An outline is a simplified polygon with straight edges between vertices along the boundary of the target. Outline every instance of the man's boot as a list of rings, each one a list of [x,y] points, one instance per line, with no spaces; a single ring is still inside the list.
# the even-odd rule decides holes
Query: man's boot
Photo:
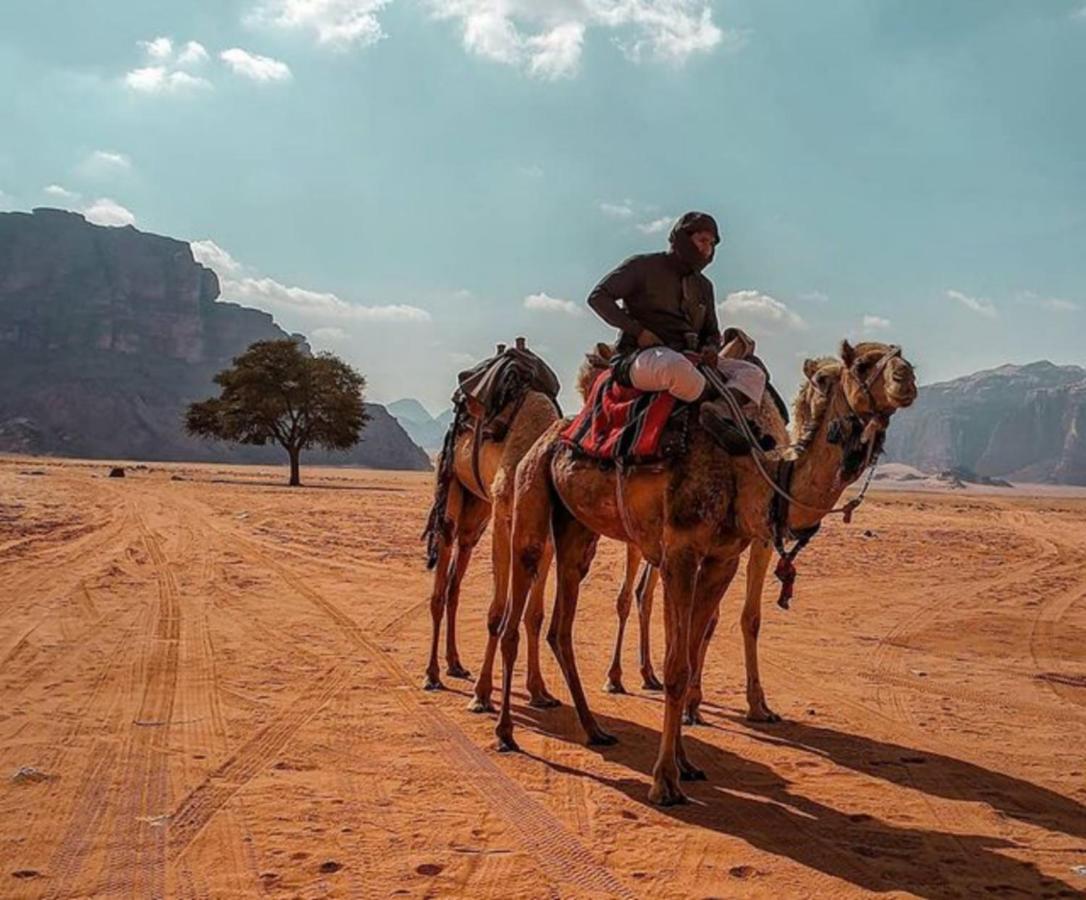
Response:
[[[740,426],[736,422],[729,403],[712,388],[707,385],[699,411],[699,423],[728,454],[735,456],[745,456],[751,454],[751,445]],[[740,395],[728,389],[740,408],[743,402]]]

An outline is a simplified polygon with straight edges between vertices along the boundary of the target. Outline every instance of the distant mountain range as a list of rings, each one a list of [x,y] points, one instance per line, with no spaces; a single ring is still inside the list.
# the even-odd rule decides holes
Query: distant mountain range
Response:
[[[419,401],[412,398],[406,398],[387,404],[386,409],[399,423],[415,443],[427,451],[433,452],[441,450],[443,439],[455,413],[450,407],[435,418],[425,409]]]
[[[201,441],[185,434],[182,413],[189,402],[218,392],[211,378],[256,340],[289,338],[268,313],[220,301],[217,275],[195,262],[189,244],[134,229],[95,226],[76,213],[39,208],[32,213],[0,213],[0,451],[84,457],[277,463],[286,459],[278,447],[251,447]],[[366,404],[370,418],[360,443],[347,453],[305,452],[302,463],[350,464],[379,468],[426,470],[430,460],[381,405]]]
[[[1025,365],[1006,365],[949,381],[922,387],[914,407],[896,414],[887,439],[887,458],[931,473],[954,469],[971,471],[981,475],[1022,482],[1086,485],[1086,369],[1078,366],[1057,366],[1046,360]]]

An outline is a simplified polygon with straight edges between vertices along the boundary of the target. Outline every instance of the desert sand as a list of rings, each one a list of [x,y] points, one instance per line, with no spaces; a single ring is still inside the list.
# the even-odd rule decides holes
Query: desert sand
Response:
[[[0,897],[385,897],[645,897],[784,896],[1059,897],[1086,892],[1086,614],[1086,499],[875,491],[850,527],[832,521],[803,558],[794,609],[780,611],[770,582],[762,633],[763,675],[770,703],[786,720],[775,727],[747,725],[735,587],[707,663],[705,726],[686,730],[689,753],[711,780],[687,785],[691,804],[662,811],[646,802],[661,715],[660,695],[638,689],[634,623],[625,656],[628,697],[603,694],[623,552],[604,542],[582,597],[576,641],[591,701],[618,746],[586,748],[571,710],[518,709],[520,756],[493,751],[493,718],[467,712],[470,683],[447,679],[444,693],[421,692],[429,631],[428,578],[418,537],[430,499],[431,476],[303,468],[308,487],[288,490],[282,470],[181,465],[128,468],[126,479],[107,479],[107,464],[7,458],[0,464]],[[464,662],[478,666],[491,583],[485,548],[464,584],[460,632]],[[543,663],[550,690],[565,700],[565,686],[548,652]],[[653,636],[659,666],[662,615]]]

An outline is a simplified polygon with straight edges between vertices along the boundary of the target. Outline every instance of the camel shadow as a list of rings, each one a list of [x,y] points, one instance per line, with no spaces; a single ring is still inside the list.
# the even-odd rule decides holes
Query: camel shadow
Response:
[[[619,737],[618,745],[599,749],[601,757],[640,773],[641,777],[613,777],[534,757],[558,773],[592,780],[625,794],[631,801],[688,824],[715,831],[871,892],[902,891],[934,900],[983,896],[1073,897],[1082,895],[1069,884],[1040,872],[1033,864],[1016,860],[997,851],[1025,849],[1008,839],[987,835],[962,834],[891,823],[861,810],[845,812],[792,791],[790,782],[774,769],[699,739],[695,728],[684,730],[684,743],[691,760],[706,771],[709,781],[684,785],[692,803],[661,809],[650,805],[647,796],[659,738],[658,732],[628,720],[596,715],[602,727]],[[584,743],[573,711],[565,707],[546,713],[525,707],[517,712],[521,724],[563,741]],[[852,748],[847,754],[837,749],[843,759],[870,743],[869,757],[890,746],[858,736],[833,733]],[[813,742],[820,738],[832,743],[832,735],[806,735]],[[910,757],[932,755],[896,747]],[[1021,782],[1018,796],[1029,787],[1035,787]],[[798,741],[788,746],[807,747]]]
[[[784,721],[770,733],[763,728],[753,739],[766,743],[814,752],[839,765],[861,773],[949,800],[986,803],[999,814],[1031,825],[1086,840],[1086,807],[1072,798],[1032,783],[955,758],[798,721]],[[741,723],[741,717],[726,713],[725,718]]]

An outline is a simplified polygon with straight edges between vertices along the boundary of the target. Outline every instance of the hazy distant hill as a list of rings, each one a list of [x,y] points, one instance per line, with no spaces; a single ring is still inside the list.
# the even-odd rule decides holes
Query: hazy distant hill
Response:
[[[217,275],[194,261],[189,244],[134,229],[95,226],[76,213],[38,208],[32,213],[0,213],[0,430],[0,451],[108,458],[282,462],[283,455],[277,448],[245,447],[196,440],[184,434],[182,414],[187,403],[213,394],[212,376],[254,341],[289,337],[267,313],[220,301]],[[382,407],[371,404],[362,442],[348,453],[330,454],[312,451],[303,455],[303,463],[329,462],[398,469],[429,469],[428,457]]]
[[[1086,369],[1076,366],[1057,366],[1046,360],[1022,366],[1008,365],[921,388],[915,407],[896,414],[887,441],[888,458],[931,472],[958,468],[1017,481],[1086,485]]]
[[[440,450],[446,432],[453,416],[452,408],[446,410],[435,418],[414,398],[406,398],[387,404],[386,408],[397,420],[415,443],[427,450],[432,451]]]

